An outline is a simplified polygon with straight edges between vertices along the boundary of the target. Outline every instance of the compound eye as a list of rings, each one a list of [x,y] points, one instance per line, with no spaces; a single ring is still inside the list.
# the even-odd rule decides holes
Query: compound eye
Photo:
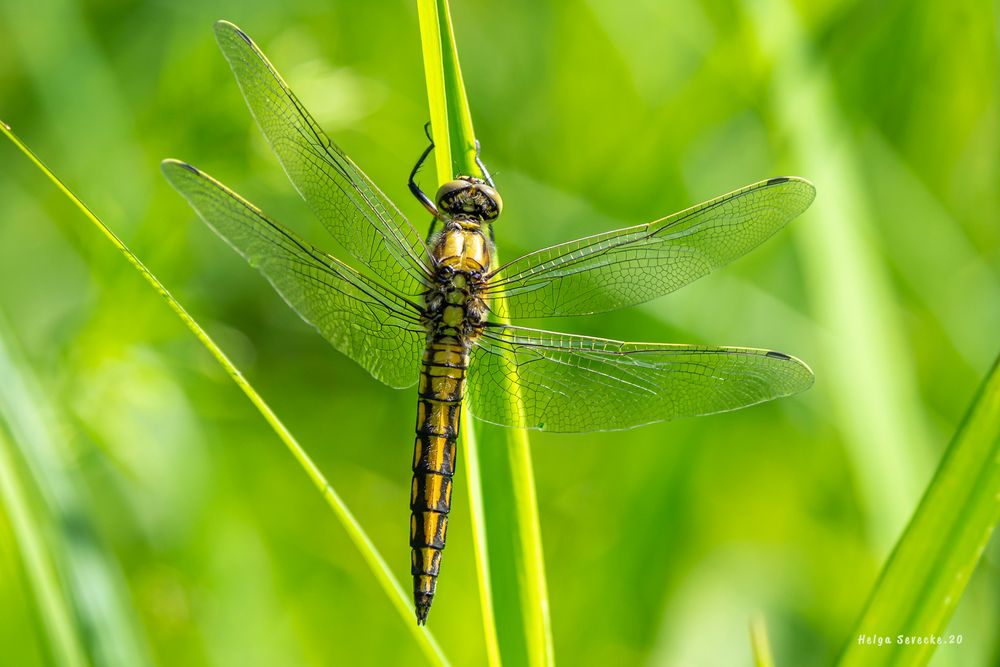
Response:
[[[453,180],[447,182],[440,187],[435,197],[437,205],[444,210],[449,211],[448,202],[452,200],[458,193],[470,187],[469,182],[462,180]]]
[[[493,206],[490,210],[486,210],[484,217],[490,220],[496,219],[501,214],[503,204],[502,199],[498,192],[492,187],[482,182],[476,186],[480,193],[492,202]]]

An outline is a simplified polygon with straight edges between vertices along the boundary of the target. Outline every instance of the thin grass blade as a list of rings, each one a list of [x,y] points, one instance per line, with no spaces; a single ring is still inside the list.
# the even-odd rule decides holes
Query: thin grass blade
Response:
[[[167,304],[211,354],[243,392],[284,444],[335,513],[402,619],[431,664],[440,665],[449,664],[440,647],[427,628],[412,623],[412,611],[409,596],[392,574],[381,555],[342,499],[288,429],[227,356],[208,334],[118,237],[74,194],[44,164],[11,130],[9,126],[0,121],[0,132],[13,142],[18,148],[97,228],[159,294]]]

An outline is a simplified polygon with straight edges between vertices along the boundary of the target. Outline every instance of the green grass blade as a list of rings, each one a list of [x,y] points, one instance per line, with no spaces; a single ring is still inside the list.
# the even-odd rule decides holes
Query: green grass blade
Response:
[[[472,419],[464,432],[474,431],[482,468],[490,472],[480,480],[484,499],[490,571],[494,612],[499,630],[498,641],[505,665],[549,665],[554,664],[546,582],[529,441],[526,430],[502,428]]]
[[[456,48],[449,7],[447,0],[418,0],[417,4],[432,134],[435,145],[435,164],[439,184],[450,180],[457,174],[483,176],[475,162],[475,137]]]
[[[502,664],[494,607],[494,601],[487,534],[486,515],[478,441],[474,424],[471,416],[463,405],[462,415],[461,434],[464,454],[473,538],[476,565],[488,663],[492,667],[498,667]]]
[[[431,664],[442,665],[449,664],[437,642],[426,628],[413,623],[412,609],[409,596],[393,575],[370,539],[339,495],[291,433],[222,350],[196,321],[132,252],[80,199],[76,197],[12,131],[9,126],[0,121],[0,132],[13,142],[21,151],[84,215],[125,257],[128,261],[157,292],[211,354],[248,398],[281,440],[335,513],[406,625],[410,630]]]
[[[9,519],[26,575],[36,602],[37,608],[48,637],[48,646],[55,663],[69,667],[84,666],[88,664],[82,638],[77,634],[67,594],[57,574],[51,554],[45,547],[46,537],[42,531],[36,503],[31,503],[19,469],[15,462],[13,443],[0,423],[0,501]]]
[[[929,436],[903,324],[896,315],[898,298],[890,275],[881,261],[876,221],[866,191],[856,175],[862,172],[862,158],[842,136],[850,124],[841,108],[832,76],[823,63],[816,60],[795,3],[786,0],[748,1],[743,4],[772,67],[774,118],[786,136],[796,165],[819,186],[821,195],[808,214],[811,219],[793,227],[801,254],[805,283],[821,329],[829,334],[814,365],[817,375],[826,378],[819,390],[829,392],[833,415],[843,434],[863,499],[869,534],[880,553],[887,553],[904,525],[932,465]]]
[[[422,54],[424,65],[431,125],[431,135],[436,147],[434,153],[436,172],[440,183],[451,178],[452,167],[448,109],[448,96],[446,91],[438,4],[437,0],[418,0],[417,4],[421,38]]]
[[[762,616],[755,616],[750,623],[750,634],[751,646],[754,662],[754,667],[775,667],[766,628],[766,624]]]
[[[489,665],[551,665],[554,661],[541,537],[528,435],[524,430],[504,429],[471,420],[465,413],[462,429],[474,534]],[[435,152],[438,183],[446,182],[458,174],[483,176],[475,163],[475,137],[462,77],[447,0],[417,0]],[[481,469],[490,471],[487,477],[481,476]]]
[[[893,665],[919,666],[927,664],[936,646],[932,644],[902,645],[895,643],[898,636],[941,636],[979,560],[1000,517],[1000,362],[998,358],[951,443],[906,530],[893,551],[846,646],[839,662],[840,667],[877,667]],[[858,643],[862,635],[891,637],[893,644],[888,647],[875,647]]]
[[[65,631],[73,631],[91,663],[103,667],[138,667],[151,664],[147,643],[136,622],[137,614],[128,595],[119,564],[103,547],[92,518],[94,509],[78,471],[80,453],[67,445],[55,425],[61,423],[59,411],[39,385],[0,312],[0,433],[8,433],[0,461],[4,503],[9,509],[22,558],[54,651],[65,657],[66,664],[73,664]]]

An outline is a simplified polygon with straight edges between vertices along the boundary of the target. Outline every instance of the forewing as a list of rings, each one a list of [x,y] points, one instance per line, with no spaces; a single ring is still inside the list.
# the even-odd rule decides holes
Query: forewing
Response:
[[[491,326],[485,331],[473,353],[469,374],[470,411],[478,418],[501,425],[559,432],[618,430],[664,420],[729,411],[803,391],[812,384],[813,374],[803,362],[785,354],[761,349],[622,342],[508,326]]]
[[[210,227],[265,276],[293,309],[324,336],[336,349],[352,358],[383,382],[394,387],[408,387],[416,382],[425,333],[420,324],[418,306],[407,299],[312,246],[289,230],[266,217],[261,211],[214,179],[185,163],[167,159],[162,166],[165,176]]]
[[[348,253],[402,294],[416,296],[422,289],[427,253],[421,237],[395,206],[347,156],[325,134],[260,50],[245,33],[231,23],[220,21],[215,24],[217,39],[256,121],[293,184],[326,228]]]
[[[489,279],[489,292],[495,312],[510,319],[587,314],[612,310],[652,299],[673,291],[726,264],[762,243],[808,207],[816,194],[813,185],[803,179],[784,177],[760,182],[651,223],[605,233],[549,247],[526,255],[498,269]]]

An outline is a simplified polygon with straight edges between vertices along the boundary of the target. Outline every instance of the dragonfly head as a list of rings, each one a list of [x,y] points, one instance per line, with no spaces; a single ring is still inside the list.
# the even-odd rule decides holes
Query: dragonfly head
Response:
[[[481,179],[469,176],[460,176],[456,179],[448,182],[441,186],[436,195],[436,201],[439,209],[453,216],[469,216],[478,218],[483,221],[493,221],[500,215],[502,208],[502,199],[496,190]]]

